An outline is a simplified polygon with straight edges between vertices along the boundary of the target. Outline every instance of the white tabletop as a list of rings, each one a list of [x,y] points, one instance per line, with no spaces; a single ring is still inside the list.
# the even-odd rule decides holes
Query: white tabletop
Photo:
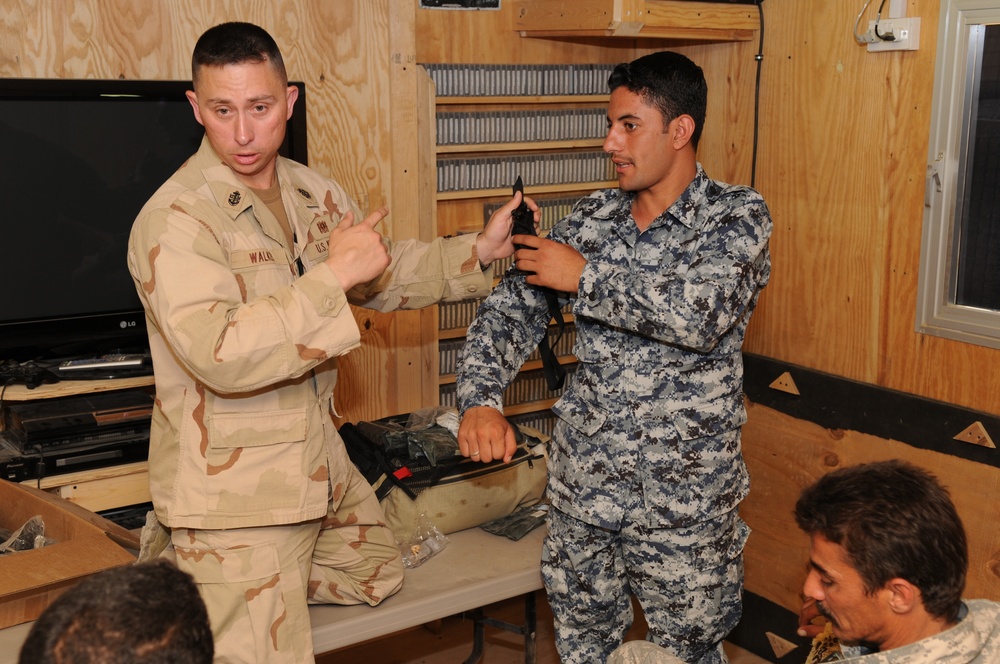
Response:
[[[474,528],[451,534],[446,548],[417,568],[406,570],[403,587],[399,592],[376,607],[318,605],[310,607],[315,653],[321,653],[345,647],[540,589],[542,585],[540,572],[541,546],[545,528],[536,529],[517,542]]]
[[[449,543],[444,549],[418,567],[406,570],[402,589],[377,607],[316,605],[310,607],[315,653],[321,653],[349,646],[540,589],[542,585],[540,573],[541,546],[545,528],[539,527],[517,542],[474,528],[448,535]],[[33,623],[26,623],[0,630],[0,664],[16,664],[21,645]]]

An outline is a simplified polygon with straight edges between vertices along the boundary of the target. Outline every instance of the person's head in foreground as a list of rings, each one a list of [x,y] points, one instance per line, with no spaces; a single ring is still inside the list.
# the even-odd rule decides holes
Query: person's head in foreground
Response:
[[[803,590],[807,602],[815,600],[816,610],[830,621],[833,633],[844,644],[858,644],[881,651],[898,648],[942,632],[958,622],[968,563],[966,536],[961,521],[948,493],[929,472],[902,461],[895,460],[858,465],[833,471],[803,491],[795,507],[795,522],[811,538],[809,568]]]
[[[191,577],[166,561],[154,561],[103,571],[87,578],[58,597],[41,615],[32,627],[20,652],[19,664],[211,664],[214,654],[214,644],[204,603]]]

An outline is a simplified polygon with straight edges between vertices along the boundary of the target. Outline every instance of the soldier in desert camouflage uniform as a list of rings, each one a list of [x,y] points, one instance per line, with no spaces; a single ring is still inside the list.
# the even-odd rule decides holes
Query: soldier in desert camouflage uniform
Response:
[[[806,600],[800,614],[800,635],[818,636],[808,663],[843,661],[871,664],[994,664],[1000,661],[1000,603],[984,600],[962,600],[968,563],[966,538],[962,522],[947,492],[930,473],[905,462],[896,460],[852,466],[831,472],[803,492],[795,508],[796,522],[810,537],[810,566],[803,590]],[[819,614],[830,620],[825,627],[812,624]],[[826,632],[831,632],[839,647],[832,647]]]
[[[520,196],[498,211],[483,233],[422,243],[414,241],[391,242],[373,229],[388,211],[380,209],[362,221],[358,208],[338,184],[277,154],[298,90],[289,85],[278,47],[263,29],[244,23],[227,23],[208,30],[195,47],[190,101],[207,134],[199,150],[157,191],[139,214],[130,239],[128,263],[146,310],[156,389],[149,455],[150,485],[156,517],[169,531],[169,554],[196,579],[209,611],[218,661],[311,662],[313,657],[307,602],[375,604],[400,588],[403,569],[394,539],[371,488],[352,465],[335,428],[333,399],[338,357],[359,346],[360,333],[348,302],[383,311],[484,295],[492,282],[491,260],[512,254],[510,215]]]
[[[766,204],[755,190],[711,181],[695,158],[705,114],[707,87],[701,69],[682,55],[663,51],[617,67],[610,77],[609,131],[604,146],[616,167],[620,189],[599,191],[581,200],[545,239],[514,235],[526,248],[515,252],[516,266],[486,300],[469,329],[456,383],[462,420],[458,437],[463,454],[486,461],[508,457],[514,450],[513,433],[502,416],[502,393],[541,338],[550,318],[541,286],[561,292],[560,303],[573,302],[578,366],[554,410],[559,419],[551,442],[548,493],[552,503],[541,571],[555,619],[557,647],[563,663],[602,663],[621,642],[632,621],[631,593],[639,599],[650,629],[649,638],[686,662],[707,664],[725,661],[721,640],[737,622],[741,613],[742,549],[749,532],[736,511],[750,484],[740,451],[740,428],[744,421],[741,345],[758,294],[769,278],[768,240],[772,226]]]

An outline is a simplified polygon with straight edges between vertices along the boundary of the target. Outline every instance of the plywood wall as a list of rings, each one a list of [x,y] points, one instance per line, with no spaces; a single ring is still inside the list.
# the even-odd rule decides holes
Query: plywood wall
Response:
[[[743,430],[745,454],[751,477],[751,493],[741,506],[741,514],[753,530],[745,552],[747,589],[796,612],[801,604],[800,594],[808,560],[809,539],[796,526],[792,517],[795,503],[801,491],[827,472],[850,465],[888,459],[901,458],[931,471],[951,493],[966,530],[969,547],[969,565],[965,596],[1000,600],[1000,530],[996,521],[1000,510],[1000,469],[949,455],[910,446],[898,441],[847,430],[830,429],[789,416],[765,406],[748,403],[748,421]]]
[[[923,192],[939,1],[909,0],[906,13],[922,18],[922,45],[920,51],[871,54],[855,43],[851,33],[861,1],[811,2],[767,0],[757,185],[769,202],[776,224],[772,247],[774,277],[752,322],[747,347],[749,351],[842,376],[993,413],[1000,413],[1000,382],[986,369],[1000,361],[1000,351],[918,334],[913,329],[923,206]],[[12,77],[122,77],[188,79],[190,50],[204,28],[227,19],[256,21],[273,33],[283,47],[291,76],[307,82],[311,165],[343,182],[365,207],[392,199],[392,152],[397,136],[391,118],[391,66],[440,61],[546,62],[551,61],[620,61],[665,44],[648,41],[623,42],[522,39],[510,30],[506,12],[461,12],[415,8],[418,0],[298,0],[203,2],[192,0],[19,0],[0,6],[0,75]],[[708,126],[700,156],[716,178],[746,182],[750,174],[755,43],[678,47],[705,66],[711,89]],[[375,405],[359,402],[357,391],[345,397],[347,411],[372,413],[402,406],[387,378],[395,348],[386,332],[395,321],[376,317],[364,328],[377,351],[358,367],[358,380],[374,381]],[[386,223],[390,234],[408,235],[416,232],[402,203]],[[423,349],[410,347],[404,364],[418,362]]]
[[[802,2],[798,0],[767,0],[757,188],[764,194],[776,222],[771,246],[773,275],[751,323],[745,350],[837,376],[994,414],[1000,413],[1000,384],[991,368],[1000,361],[1000,351],[918,334],[914,330],[923,205],[939,7],[938,0],[907,0],[906,15],[921,17],[921,48],[914,52],[870,53],[853,39],[854,22],[864,2]],[[853,431],[831,430],[757,406],[751,408],[743,443],[752,479],[751,495],[740,509],[754,530],[747,552],[747,587],[792,609],[797,607],[808,543],[791,521],[791,510],[801,488],[831,469],[878,459],[902,458],[934,471],[950,489],[968,530],[970,547],[968,596],[1000,597],[1000,520],[1000,469]]]
[[[761,111],[762,123],[758,187],[768,201],[776,222],[772,248],[774,275],[751,325],[747,350],[826,372],[991,413],[1000,413],[1000,382],[990,368],[1000,363],[1000,351],[919,334],[914,331],[925,175],[940,2],[936,0],[907,0],[907,15],[921,17],[921,48],[914,52],[870,53],[854,41],[852,31],[863,1],[803,2],[797,0],[767,0],[764,4],[766,23]]]
[[[906,15],[921,17],[921,48],[914,52],[870,53],[853,39],[853,30],[864,1],[768,0],[762,4],[765,24],[759,111],[760,130],[756,185],[768,202],[775,220],[772,254],[774,274],[751,324],[746,347],[748,351],[837,375],[994,414],[1000,412],[1000,383],[988,368],[1000,362],[1000,351],[914,332],[926,160],[940,1],[907,0]],[[666,41],[519,39],[505,28],[510,17],[501,12],[417,11],[418,60],[428,62],[471,62],[620,61],[659,47],[682,51],[704,66],[710,89],[709,112],[700,158],[713,176],[733,182],[750,181],[756,43],[691,45]]]

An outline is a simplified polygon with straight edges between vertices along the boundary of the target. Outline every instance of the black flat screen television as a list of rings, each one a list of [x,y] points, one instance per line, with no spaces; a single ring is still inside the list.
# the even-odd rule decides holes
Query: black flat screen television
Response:
[[[62,79],[0,79],[0,245],[0,360],[47,361],[118,352],[143,352],[147,345],[143,311],[125,262],[127,241],[134,218],[151,194],[198,148],[204,132],[184,94],[191,86],[189,81]],[[281,152],[285,156],[307,164],[305,87],[297,81],[300,93]]]

